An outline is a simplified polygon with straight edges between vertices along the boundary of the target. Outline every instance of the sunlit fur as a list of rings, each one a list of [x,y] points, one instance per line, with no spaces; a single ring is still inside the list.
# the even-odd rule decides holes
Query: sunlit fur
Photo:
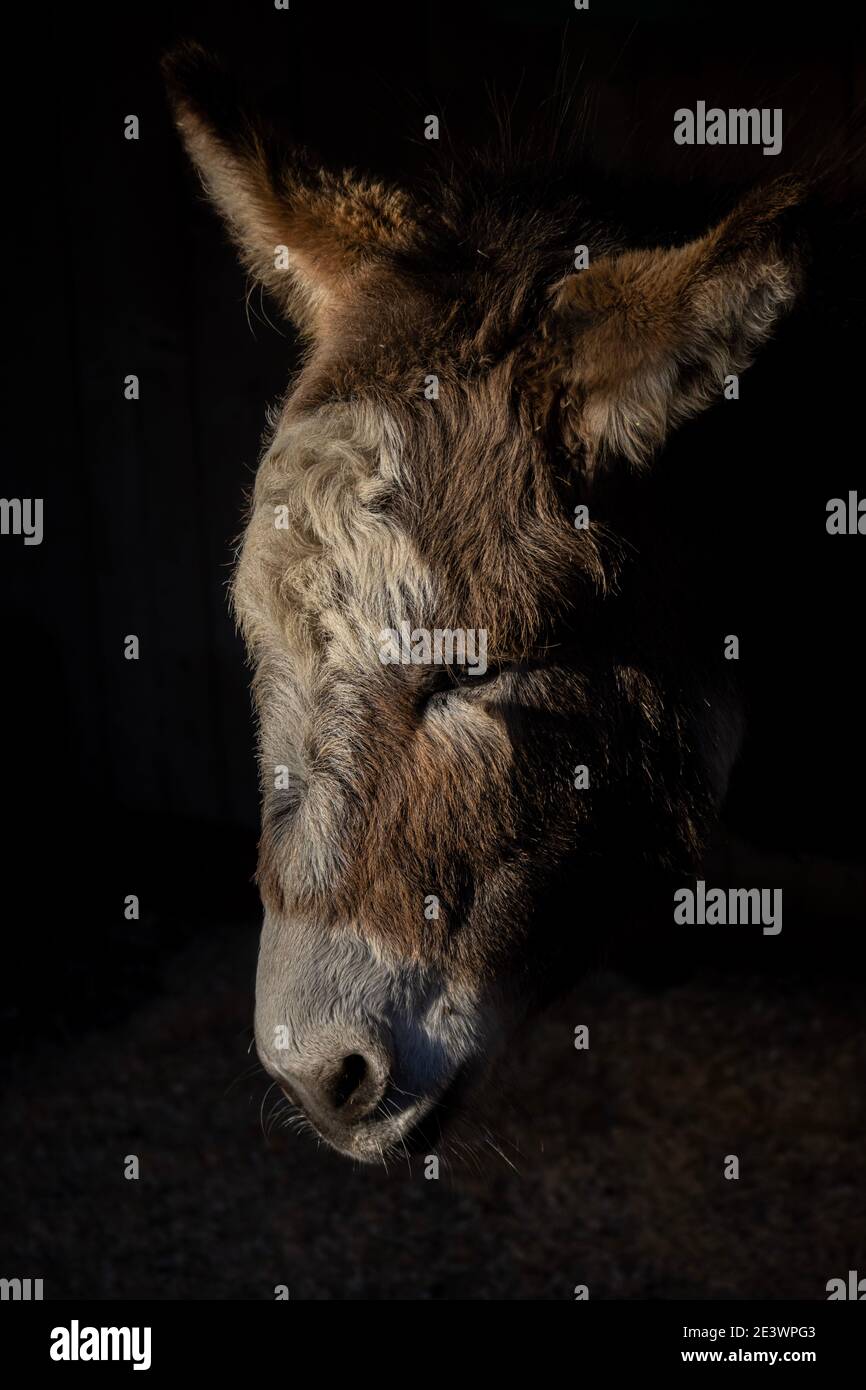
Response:
[[[744,371],[797,296],[803,272],[793,218],[803,190],[782,179],[746,199],[723,221],[689,245],[632,251],[592,220],[577,194],[538,204],[532,185],[488,174],[412,195],[278,153],[248,121],[233,130],[230,105],[203,58],[194,51],[171,68],[177,122],[209,193],[225,217],[245,261],[300,324],[309,344],[305,365],[278,415],[259,470],[233,592],[254,665],[264,803],[259,879],[266,911],[257,992],[257,1044],[267,1067],[280,1075],[273,1031],[285,1024],[296,1059],[388,1036],[394,1079],[411,1099],[351,1150],[363,1158],[395,1142],[430,1109],[458,1070],[490,1051],[525,1012],[573,977],[629,890],[638,899],[649,874],[686,873],[699,861],[740,742],[742,717],[699,549],[672,514],[654,516],[652,495],[622,481],[648,472],[673,427],[720,399],[726,373]],[[486,629],[489,678],[436,690],[428,667],[382,664],[378,634],[405,621],[413,628]],[[574,271],[571,247],[589,245],[589,268]],[[288,270],[273,270],[274,244],[289,246]],[[574,526],[577,505],[589,506],[589,526]],[[575,787],[576,766],[589,768],[589,787]]]

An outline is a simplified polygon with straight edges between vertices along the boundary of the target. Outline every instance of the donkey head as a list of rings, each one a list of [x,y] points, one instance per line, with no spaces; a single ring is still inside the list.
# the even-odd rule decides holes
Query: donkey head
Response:
[[[725,377],[743,371],[798,293],[799,261],[786,225],[798,191],[783,181],[751,197],[703,237],[672,249],[627,250],[592,220],[576,193],[518,192],[516,178],[483,174],[412,194],[288,155],[238,110],[201,54],[187,51],[168,66],[175,114],[184,141],[249,270],[291,317],[307,344],[306,361],[276,420],[259,469],[234,585],[235,606],[255,668],[263,799],[259,877],[265,912],[257,981],[256,1034],[260,1058],[331,1145],[363,1160],[428,1131],[516,1024],[577,972],[612,894],[655,869],[682,871],[697,862],[736,749],[738,713],[720,650],[700,643],[684,618],[657,632],[665,566],[646,562],[622,518],[672,428],[723,395]],[[574,269],[574,246],[588,246],[588,266]],[[564,884],[576,906],[562,912]]]

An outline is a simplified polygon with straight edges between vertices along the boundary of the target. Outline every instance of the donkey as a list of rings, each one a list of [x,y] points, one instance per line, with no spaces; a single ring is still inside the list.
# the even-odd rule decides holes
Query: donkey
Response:
[[[724,390],[750,367],[802,296],[810,256],[800,214],[808,200],[806,184],[786,176],[750,192],[705,232],[672,246],[634,245],[596,215],[566,175],[485,165],[410,190],[318,166],[241,109],[224,75],[199,49],[187,46],[165,61],[173,112],[185,146],[250,275],[272,295],[304,340],[305,361],[274,421],[259,466],[233,584],[233,604],[253,663],[263,795],[258,877],[264,910],[256,986],[255,1036],[262,1064],[331,1147],[360,1161],[377,1161],[396,1147],[431,1143],[518,1029],[596,957],[610,931],[648,915],[704,856],[743,737],[744,709],[734,662],[725,658],[732,540],[706,503],[736,464]],[[486,668],[423,658],[431,632],[486,634]],[[409,632],[411,659],[383,659],[384,634]]]

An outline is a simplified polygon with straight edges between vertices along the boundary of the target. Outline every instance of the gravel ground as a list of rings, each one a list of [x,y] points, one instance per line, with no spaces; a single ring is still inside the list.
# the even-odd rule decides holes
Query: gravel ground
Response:
[[[815,990],[790,985],[771,994],[753,981],[695,982],[653,994],[610,974],[596,976],[534,1031],[530,1048],[506,1059],[500,1087],[503,1160],[489,1145],[443,1167],[439,1181],[424,1179],[423,1163],[358,1168],[292,1131],[262,1132],[263,1075],[248,1077],[255,933],[235,928],[193,942],[167,964],[164,990],[113,1028],[31,1048],[19,1058],[2,1107],[8,1132],[2,1165],[2,1274],[44,1278],[46,1298],[270,1299],[283,1283],[293,1299],[571,1299],[577,1283],[599,1299],[825,1298],[826,1280],[866,1266],[866,1205],[863,1201],[866,1052],[863,1005],[839,985],[816,1005]],[[590,1050],[576,1053],[571,1041],[576,1022],[590,1025]],[[739,1181],[722,1176],[727,1154],[740,1157]],[[139,1156],[140,1180],[124,1179],[124,1159]]]

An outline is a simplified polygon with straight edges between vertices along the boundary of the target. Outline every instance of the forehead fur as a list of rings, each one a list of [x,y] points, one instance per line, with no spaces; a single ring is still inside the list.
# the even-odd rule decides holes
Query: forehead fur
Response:
[[[603,527],[575,530],[568,479],[557,476],[531,418],[514,391],[513,364],[508,363],[472,380],[443,374],[438,401],[424,400],[422,377],[415,401],[375,398],[309,412],[288,408],[260,465],[235,583],[235,602],[246,638],[255,650],[273,643],[311,654],[335,642],[345,657],[376,653],[380,629],[408,620],[416,626],[487,628],[492,656],[509,660],[532,651],[549,633],[551,616],[568,605],[578,586],[606,584]]]
[[[235,582],[235,606],[258,667],[255,678],[265,799],[260,881],[265,902],[285,913],[289,891],[296,910],[350,914],[363,901],[366,919],[386,934],[413,920],[431,883],[454,905],[465,892],[465,851],[457,828],[467,813],[473,823],[477,851],[497,863],[497,845],[510,844],[510,740],[503,724],[470,699],[442,714],[419,717],[420,668],[384,666],[379,658],[382,630],[407,621],[414,627],[488,629],[488,661],[512,659],[536,648],[550,630],[550,615],[564,606],[576,573],[603,575],[596,536],[575,529],[554,484],[549,463],[509,393],[509,376],[495,373],[479,381],[456,384],[450,401],[420,401],[413,409],[371,401],[301,413],[290,407],[279,423],[260,467]],[[451,810],[435,835],[430,816],[417,814],[428,784]],[[289,769],[290,788],[274,792],[273,768]],[[381,872],[399,838],[400,872]]]

